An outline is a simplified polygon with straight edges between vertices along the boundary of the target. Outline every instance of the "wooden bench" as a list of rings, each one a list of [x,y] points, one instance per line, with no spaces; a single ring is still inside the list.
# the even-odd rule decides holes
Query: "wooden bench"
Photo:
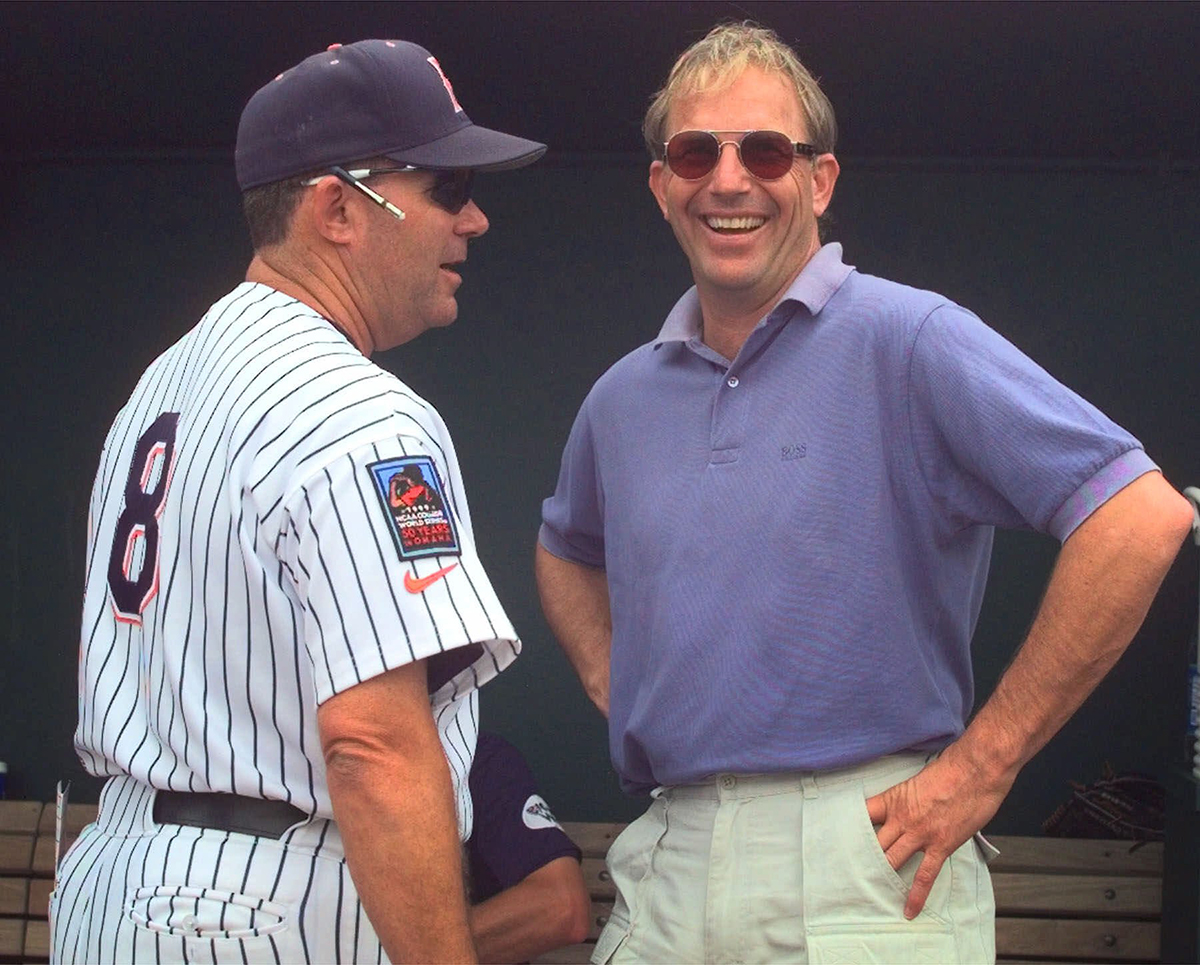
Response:
[[[998,836],[989,838],[1002,852],[991,866],[997,909],[996,934],[998,962],[1091,962],[1150,963],[1159,962],[1163,847],[1161,843],[1137,845],[1133,842],[1038,837]],[[589,961],[592,947],[612,907],[615,891],[603,861],[609,846],[625,825],[619,824],[563,822],[563,827],[583,851],[583,871],[592,899],[593,923],[588,942],[548,953],[535,960],[539,965],[574,965]]]
[[[999,962],[1081,962],[1150,963],[1159,962],[1163,847],[1160,843],[1137,846],[1130,842],[1036,837],[992,837],[1001,854],[991,866],[997,907],[996,939]],[[54,847],[54,805],[0,800],[0,962],[47,962],[49,954],[47,903],[52,884]],[[592,899],[593,923],[588,942],[551,952],[534,960],[541,965],[574,965],[589,961],[592,947],[613,905],[614,889],[603,862],[608,849],[624,824],[564,822],[565,830],[583,850],[583,869]],[[66,818],[66,832],[73,836],[95,817],[95,805],[70,805]]]
[[[49,958],[48,901],[53,882],[55,805],[24,801],[0,801],[0,963],[17,962],[46,962]],[[81,805],[68,806],[64,833],[73,837],[96,816],[96,805]]]

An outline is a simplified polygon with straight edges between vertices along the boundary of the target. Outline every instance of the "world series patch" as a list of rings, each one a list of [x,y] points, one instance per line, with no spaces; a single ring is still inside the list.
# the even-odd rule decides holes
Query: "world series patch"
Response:
[[[407,560],[436,555],[462,555],[452,515],[447,506],[443,488],[432,459],[428,456],[413,456],[384,460],[367,466],[377,494],[386,513],[401,558]]]

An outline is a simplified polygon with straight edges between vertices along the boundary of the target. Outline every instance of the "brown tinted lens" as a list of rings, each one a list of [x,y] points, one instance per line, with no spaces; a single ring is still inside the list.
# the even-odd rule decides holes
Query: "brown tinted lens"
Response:
[[[754,131],[745,135],[740,144],[740,153],[742,162],[749,172],[756,177],[763,180],[774,180],[783,176],[791,169],[794,158],[794,149],[791,141],[782,133],[771,131]]]
[[[718,156],[718,142],[715,136],[705,131],[684,131],[676,134],[667,142],[666,163],[673,173],[686,180],[695,180],[703,177],[711,171],[716,164]]]
[[[434,184],[429,191],[430,199],[452,214],[458,214],[469,200],[473,183],[473,171],[468,169],[436,172]]]

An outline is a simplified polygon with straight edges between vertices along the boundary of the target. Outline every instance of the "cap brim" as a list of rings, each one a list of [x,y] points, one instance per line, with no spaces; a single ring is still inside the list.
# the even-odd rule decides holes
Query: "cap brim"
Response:
[[[547,145],[471,124],[437,140],[418,146],[397,151],[384,152],[386,156],[396,161],[426,168],[441,169],[471,168],[480,171],[495,171],[519,168],[534,162],[546,152]]]

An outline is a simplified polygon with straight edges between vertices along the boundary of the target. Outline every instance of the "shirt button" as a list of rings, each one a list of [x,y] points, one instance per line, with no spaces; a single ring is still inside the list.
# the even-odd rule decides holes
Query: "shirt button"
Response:
[[[739,380],[737,376],[732,376],[727,379],[727,385],[731,388],[736,388],[739,384]]]
[[[192,915],[188,915],[180,920],[180,927],[185,930],[191,931],[194,930],[198,930],[198,921],[196,917]]]
[[[720,778],[721,787],[728,790],[734,788],[736,785],[736,778],[732,775],[726,774]]]

